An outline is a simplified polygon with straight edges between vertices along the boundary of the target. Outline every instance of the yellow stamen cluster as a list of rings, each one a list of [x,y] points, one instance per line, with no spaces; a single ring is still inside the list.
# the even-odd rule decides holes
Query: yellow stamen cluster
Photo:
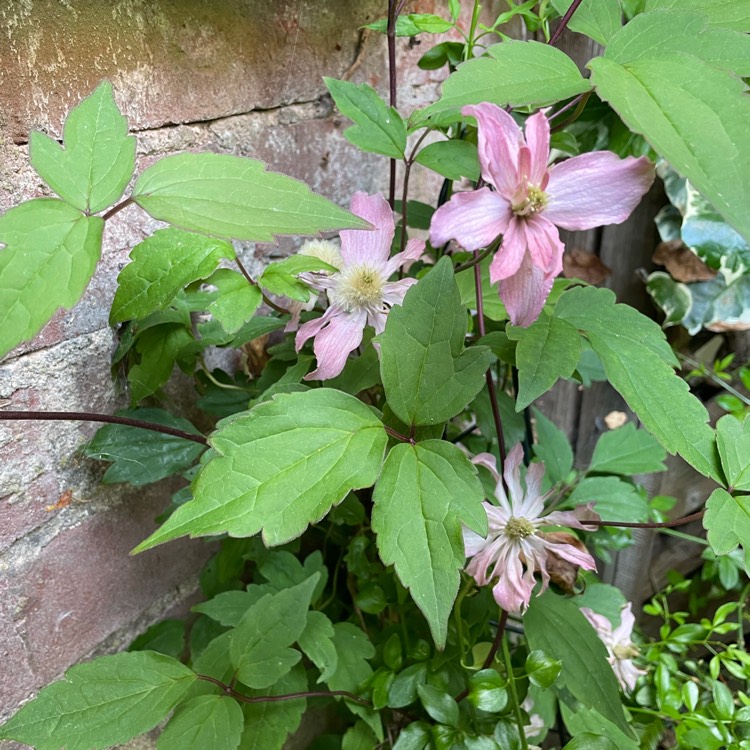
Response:
[[[504,531],[506,536],[513,540],[517,540],[524,539],[534,534],[536,530],[533,524],[528,520],[524,518],[511,517],[506,524]]]
[[[546,193],[539,188],[534,186],[528,186],[525,198],[520,203],[512,205],[512,209],[515,214],[521,216],[527,216],[532,215],[541,211],[545,208],[548,202],[548,197]]]
[[[336,289],[332,291],[332,302],[349,311],[382,301],[385,280],[381,271],[375,268],[365,265],[358,265],[345,268],[339,276],[339,282]]]

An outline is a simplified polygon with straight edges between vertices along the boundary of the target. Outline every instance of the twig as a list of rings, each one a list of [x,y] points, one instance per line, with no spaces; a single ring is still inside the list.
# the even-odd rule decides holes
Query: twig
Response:
[[[672,528],[678,526],[685,525],[703,518],[706,510],[702,510],[690,515],[670,521],[662,522],[646,522],[642,523],[632,522],[606,521],[596,520],[592,521],[588,520],[582,522],[587,526],[589,525],[603,527],[640,528],[649,529]]]
[[[42,421],[46,420],[67,421],[83,421],[118,424],[154,431],[192,441],[204,445],[209,445],[205,436],[187,432],[179,429],[141,420],[105,414],[82,412],[42,411],[12,411],[0,410],[0,420],[29,420]]]
[[[573,0],[572,4],[562,18],[558,26],[547,44],[554,46],[567,26],[572,16],[580,5],[583,0]]]

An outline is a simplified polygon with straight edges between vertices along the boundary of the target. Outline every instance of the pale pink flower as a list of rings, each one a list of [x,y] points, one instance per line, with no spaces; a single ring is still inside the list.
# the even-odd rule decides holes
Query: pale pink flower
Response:
[[[639,653],[637,647],[633,644],[631,637],[635,621],[630,601],[621,610],[620,624],[614,629],[609,619],[588,608],[581,608],[581,611],[594,628],[598,636],[606,647],[609,655],[608,660],[623,690],[633,692],[638,676],[646,674],[645,670],[637,668],[632,660]]]
[[[455,194],[451,200],[436,211],[432,219],[430,239],[434,247],[454,239],[467,250],[478,250],[491,244],[499,235],[503,235],[502,244],[489,266],[491,283],[499,282],[499,292],[513,324],[527,327],[537,319],[556,277],[562,269],[563,246],[557,227],[569,230],[584,230],[607,224],[621,223],[630,215],[654,180],[654,167],[646,157],[621,159],[613,152],[601,151],[582,154],[547,168],[550,152],[550,125],[545,113],[539,112],[527,119],[524,134],[509,114],[493,103],[465,106],[461,114],[475,117],[478,124],[478,148],[483,180],[493,187]]]
[[[520,470],[523,452],[519,443],[506,456],[504,475],[510,498],[506,493],[496,467],[496,458],[487,452],[477,455],[472,462],[488,469],[496,481],[495,495],[498,505],[483,502],[488,518],[489,531],[486,539],[465,527],[463,533],[466,555],[472,558],[466,569],[479,585],[487,585],[494,581],[493,594],[496,601],[505,611],[519,613],[528,606],[535,583],[534,572],[540,573],[542,580],[539,595],[548,587],[549,577],[546,567],[548,553],[553,553],[563,559],[588,570],[595,570],[596,566],[592,556],[570,544],[554,542],[544,537],[539,527],[561,525],[582,529],[589,528],[579,518],[583,510],[586,521],[598,518],[587,506],[568,512],[553,512],[543,517],[545,496],[541,495],[541,484],[544,474],[544,466],[540,463],[531,464],[526,474],[525,491],[521,483]]]
[[[424,240],[413,239],[408,242],[404,251],[389,258],[395,227],[393,214],[386,200],[379,194],[369,196],[362,191],[352,197],[350,211],[373,224],[374,230],[345,230],[340,233],[342,263],[340,272],[331,274],[311,273],[300,274],[299,278],[317,291],[325,291],[330,304],[321,317],[303,324],[296,335],[295,343],[297,352],[309,338],[315,337],[313,348],[319,367],[304,378],[324,380],[336,377],[343,369],[349,354],[361,343],[365,326],[370,324],[378,334],[384,330],[388,312],[393,305],[402,303],[406,291],[417,279],[409,278],[389,282],[390,277],[405,264],[416,259],[424,252]]]

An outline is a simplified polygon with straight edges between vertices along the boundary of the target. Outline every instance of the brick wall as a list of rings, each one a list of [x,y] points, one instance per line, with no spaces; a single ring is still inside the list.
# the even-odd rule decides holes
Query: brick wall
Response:
[[[358,27],[384,14],[385,0],[216,0],[113,0],[104,4],[83,0],[29,0],[0,4],[0,211],[46,191],[27,161],[28,131],[37,128],[59,138],[65,114],[104,77],[113,81],[116,99],[138,137],[139,171],[156,157],[186,149],[235,153],[265,159],[277,170],[305,180],[316,190],[345,205],[355,190],[386,189],[386,160],[357,153],[340,134],[346,123],[334,113],[322,81],[323,74],[368,82],[384,93],[387,86],[384,37],[359,31]],[[163,508],[174,487],[168,481],[139,490],[98,484],[103,467],[76,457],[76,450],[97,429],[91,424],[52,422],[0,423],[0,720],[9,716],[27,698],[74,663],[93,654],[123,647],[142,629],[170,612],[184,610],[197,590],[197,572],[211,551],[207,544],[178,541],[131,559],[126,553],[155,527],[152,519]],[[107,225],[102,262],[82,301],[71,311],[61,311],[35,340],[24,344],[0,361],[0,408],[111,412],[125,404],[110,381],[109,360],[113,339],[106,322],[117,273],[131,247],[159,225],[136,207],[129,207]],[[398,95],[404,112],[435,98],[441,72],[420,72],[414,64],[422,51],[399,39],[399,58],[405,65]],[[275,248],[248,244],[240,249],[258,266]],[[441,0],[412,2],[412,11],[443,11]],[[420,167],[413,181],[417,194],[430,180]]]

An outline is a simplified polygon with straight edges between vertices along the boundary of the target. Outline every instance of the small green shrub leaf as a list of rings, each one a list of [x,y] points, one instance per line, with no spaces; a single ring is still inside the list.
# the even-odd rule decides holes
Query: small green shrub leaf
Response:
[[[369,224],[321,196],[312,193],[304,183],[281,174],[266,171],[264,162],[225,154],[204,153],[200,154],[179,154],[165,157],[146,169],[138,178],[133,193],[134,201],[152,216],[184,229],[236,239],[272,242],[276,234],[307,234],[338,229],[369,229]]]
[[[606,432],[598,439],[590,464],[589,471],[619,474],[626,476],[664,471],[666,467],[663,462],[665,458],[665,451],[648,431],[636,429],[634,424],[628,423],[617,429]]]
[[[185,750],[185,748],[201,748],[201,750],[235,750],[239,745],[242,732],[244,728],[244,717],[241,707],[233,697],[214,695],[197,696],[179,707],[157,740],[157,750]]]
[[[36,171],[63,200],[82,211],[92,214],[112,205],[120,198],[132,175],[135,167],[136,138],[127,135],[128,127],[127,119],[121,114],[114,100],[111,83],[104,81],[91,94],[69,112],[64,127],[62,146],[45,134],[33,132],[30,137],[30,160]]]

